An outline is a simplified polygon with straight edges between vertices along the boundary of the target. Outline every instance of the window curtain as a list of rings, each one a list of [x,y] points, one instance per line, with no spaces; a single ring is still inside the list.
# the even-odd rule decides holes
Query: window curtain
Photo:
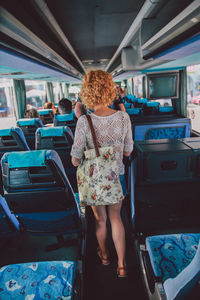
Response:
[[[69,84],[65,83],[64,84],[64,97],[67,98],[69,97]]]
[[[26,91],[25,84],[24,80],[19,80],[13,79],[14,95],[14,103],[16,115],[17,119],[24,118],[24,114],[26,109]]]
[[[129,79],[127,81],[127,94],[132,94],[132,81],[133,80]]]
[[[47,102],[50,102],[55,103],[54,93],[53,90],[53,86],[52,82],[46,82],[45,88],[46,90],[47,98]]]
[[[60,94],[59,92],[60,96],[60,99],[64,98],[63,88],[62,87],[62,83],[59,83],[59,88]]]

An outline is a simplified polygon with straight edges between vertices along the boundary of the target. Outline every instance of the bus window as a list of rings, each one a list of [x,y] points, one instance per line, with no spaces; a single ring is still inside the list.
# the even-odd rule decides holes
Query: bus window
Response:
[[[26,90],[26,96],[28,109],[31,106],[35,108],[43,107],[46,101],[45,82],[37,81],[30,81],[26,80],[25,82]]]
[[[14,112],[14,101],[13,84],[11,79],[6,79],[8,78],[4,79],[0,79],[0,127],[1,129],[6,128],[10,128],[10,127],[15,125],[16,121],[15,115]]]
[[[191,123],[192,129],[193,130],[199,133],[200,133],[200,63],[199,65],[195,65],[187,67],[187,116],[191,119]]]

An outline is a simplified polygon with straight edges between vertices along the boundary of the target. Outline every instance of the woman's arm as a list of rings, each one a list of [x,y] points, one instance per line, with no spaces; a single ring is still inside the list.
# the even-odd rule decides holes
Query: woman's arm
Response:
[[[121,104],[118,104],[119,109],[122,111],[126,112],[126,110],[123,103],[119,103]]]
[[[131,152],[123,152],[123,156],[127,156],[126,157],[130,156]]]
[[[78,120],[76,126],[75,134],[74,138],[74,142],[72,146],[71,153],[70,153],[72,157],[72,164],[77,167],[80,163],[84,153],[84,150],[86,146],[86,142],[85,127],[85,116],[81,116]]]
[[[75,106],[75,107],[74,111],[77,118],[78,119],[82,114],[82,108],[83,104],[79,102],[77,102]]]

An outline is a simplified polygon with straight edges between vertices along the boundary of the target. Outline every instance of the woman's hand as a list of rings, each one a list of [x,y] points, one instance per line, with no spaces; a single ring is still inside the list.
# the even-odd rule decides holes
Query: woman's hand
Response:
[[[81,160],[77,158],[72,156],[72,164],[76,167],[78,167],[80,165],[81,161]]]

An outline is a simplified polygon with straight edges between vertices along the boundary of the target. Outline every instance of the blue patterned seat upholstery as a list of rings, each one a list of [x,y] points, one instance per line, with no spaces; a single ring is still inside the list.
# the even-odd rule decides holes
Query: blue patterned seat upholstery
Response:
[[[50,299],[66,299],[68,300],[73,299],[73,290],[75,274],[75,263],[71,261],[52,261],[48,262],[40,262],[32,263],[16,264],[5,266],[0,269],[0,299],[8,300],[15,299],[20,300],[25,299],[29,300]]]
[[[185,130],[186,130],[185,126],[180,126],[182,127],[170,127],[156,128],[152,128],[147,131],[145,137],[146,140],[153,139],[171,139],[184,138],[185,136]]]
[[[149,253],[150,258],[152,266],[155,276],[159,278],[164,282],[168,279],[176,277],[183,270],[188,266],[194,257],[197,251],[200,238],[200,234],[172,234],[174,235],[169,235],[151,236],[146,239],[146,246]]]

